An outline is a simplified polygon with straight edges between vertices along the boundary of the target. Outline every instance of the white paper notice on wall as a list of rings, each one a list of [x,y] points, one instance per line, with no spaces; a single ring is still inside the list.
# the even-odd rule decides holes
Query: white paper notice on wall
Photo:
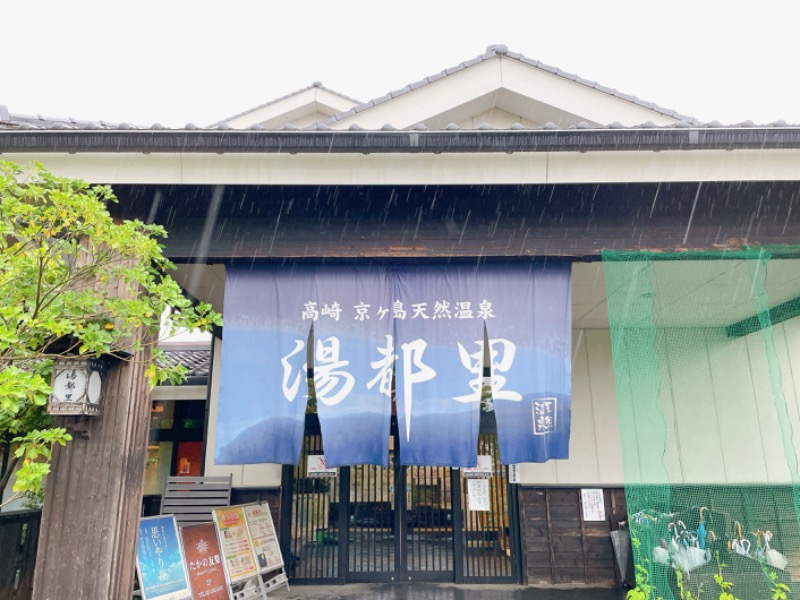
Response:
[[[469,511],[490,511],[489,479],[468,479],[468,507]]]
[[[584,521],[606,521],[603,491],[602,489],[581,489],[582,504]]]
[[[520,484],[520,464],[509,464],[508,467],[509,479],[509,483],[514,484]]]

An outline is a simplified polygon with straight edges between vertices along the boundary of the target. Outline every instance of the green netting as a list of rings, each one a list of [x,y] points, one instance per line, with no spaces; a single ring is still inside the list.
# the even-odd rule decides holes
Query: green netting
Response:
[[[773,598],[800,598],[800,530],[800,483],[795,432],[800,432],[800,303],[796,292],[800,275],[796,260],[782,257],[796,255],[797,248],[749,248],[735,252],[636,253],[608,251],[602,255],[623,456],[626,497],[640,598],[769,600]]]

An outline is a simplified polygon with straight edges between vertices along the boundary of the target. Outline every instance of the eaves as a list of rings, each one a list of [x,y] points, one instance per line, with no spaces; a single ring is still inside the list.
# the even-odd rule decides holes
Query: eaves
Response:
[[[683,150],[800,149],[800,127],[751,127],[683,128],[646,128],[613,129],[421,131],[282,131],[188,130],[0,130],[0,153],[217,153],[274,154],[327,153],[350,154],[393,153],[509,153],[651,151]]]

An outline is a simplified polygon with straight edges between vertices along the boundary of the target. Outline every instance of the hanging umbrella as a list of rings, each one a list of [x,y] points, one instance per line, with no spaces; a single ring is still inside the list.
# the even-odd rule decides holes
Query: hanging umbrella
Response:
[[[708,511],[708,508],[704,506],[700,508],[700,517],[698,526],[696,530],[697,537],[699,545],[701,549],[705,550],[706,546],[706,539],[708,535],[704,520],[704,511]]]
[[[734,521],[737,532],[737,538],[732,541],[731,546],[731,550],[742,556],[750,557],[750,551],[751,545],[750,541],[744,538],[741,525],[738,521]]]
[[[772,531],[767,530],[766,532],[763,532],[764,542],[764,555],[766,563],[771,566],[778,569],[783,570],[785,569],[788,563],[788,559],[780,552],[770,547],[770,543],[773,537]]]

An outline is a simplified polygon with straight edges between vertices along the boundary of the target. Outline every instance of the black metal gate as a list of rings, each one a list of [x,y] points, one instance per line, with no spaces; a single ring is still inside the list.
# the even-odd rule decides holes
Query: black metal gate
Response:
[[[506,468],[500,465],[493,419],[483,419],[478,453],[491,456],[492,477],[473,484],[468,484],[461,470],[448,467],[400,466],[397,454],[396,424],[392,426],[389,466],[359,465],[339,469],[337,477],[323,479],[308,477],[309,456],[323,454],[318,422],[314,415],[309,415],[302,458],[298,467],[284,469],[284,514],[281,522],[289,524],[282,533],[289,574],[295,583],[397,582],[420,581],[482,583],[519,583],[519,551],[516,496],[510,493]],[[484,500],[479,504],[469,497],[469,485]]]

